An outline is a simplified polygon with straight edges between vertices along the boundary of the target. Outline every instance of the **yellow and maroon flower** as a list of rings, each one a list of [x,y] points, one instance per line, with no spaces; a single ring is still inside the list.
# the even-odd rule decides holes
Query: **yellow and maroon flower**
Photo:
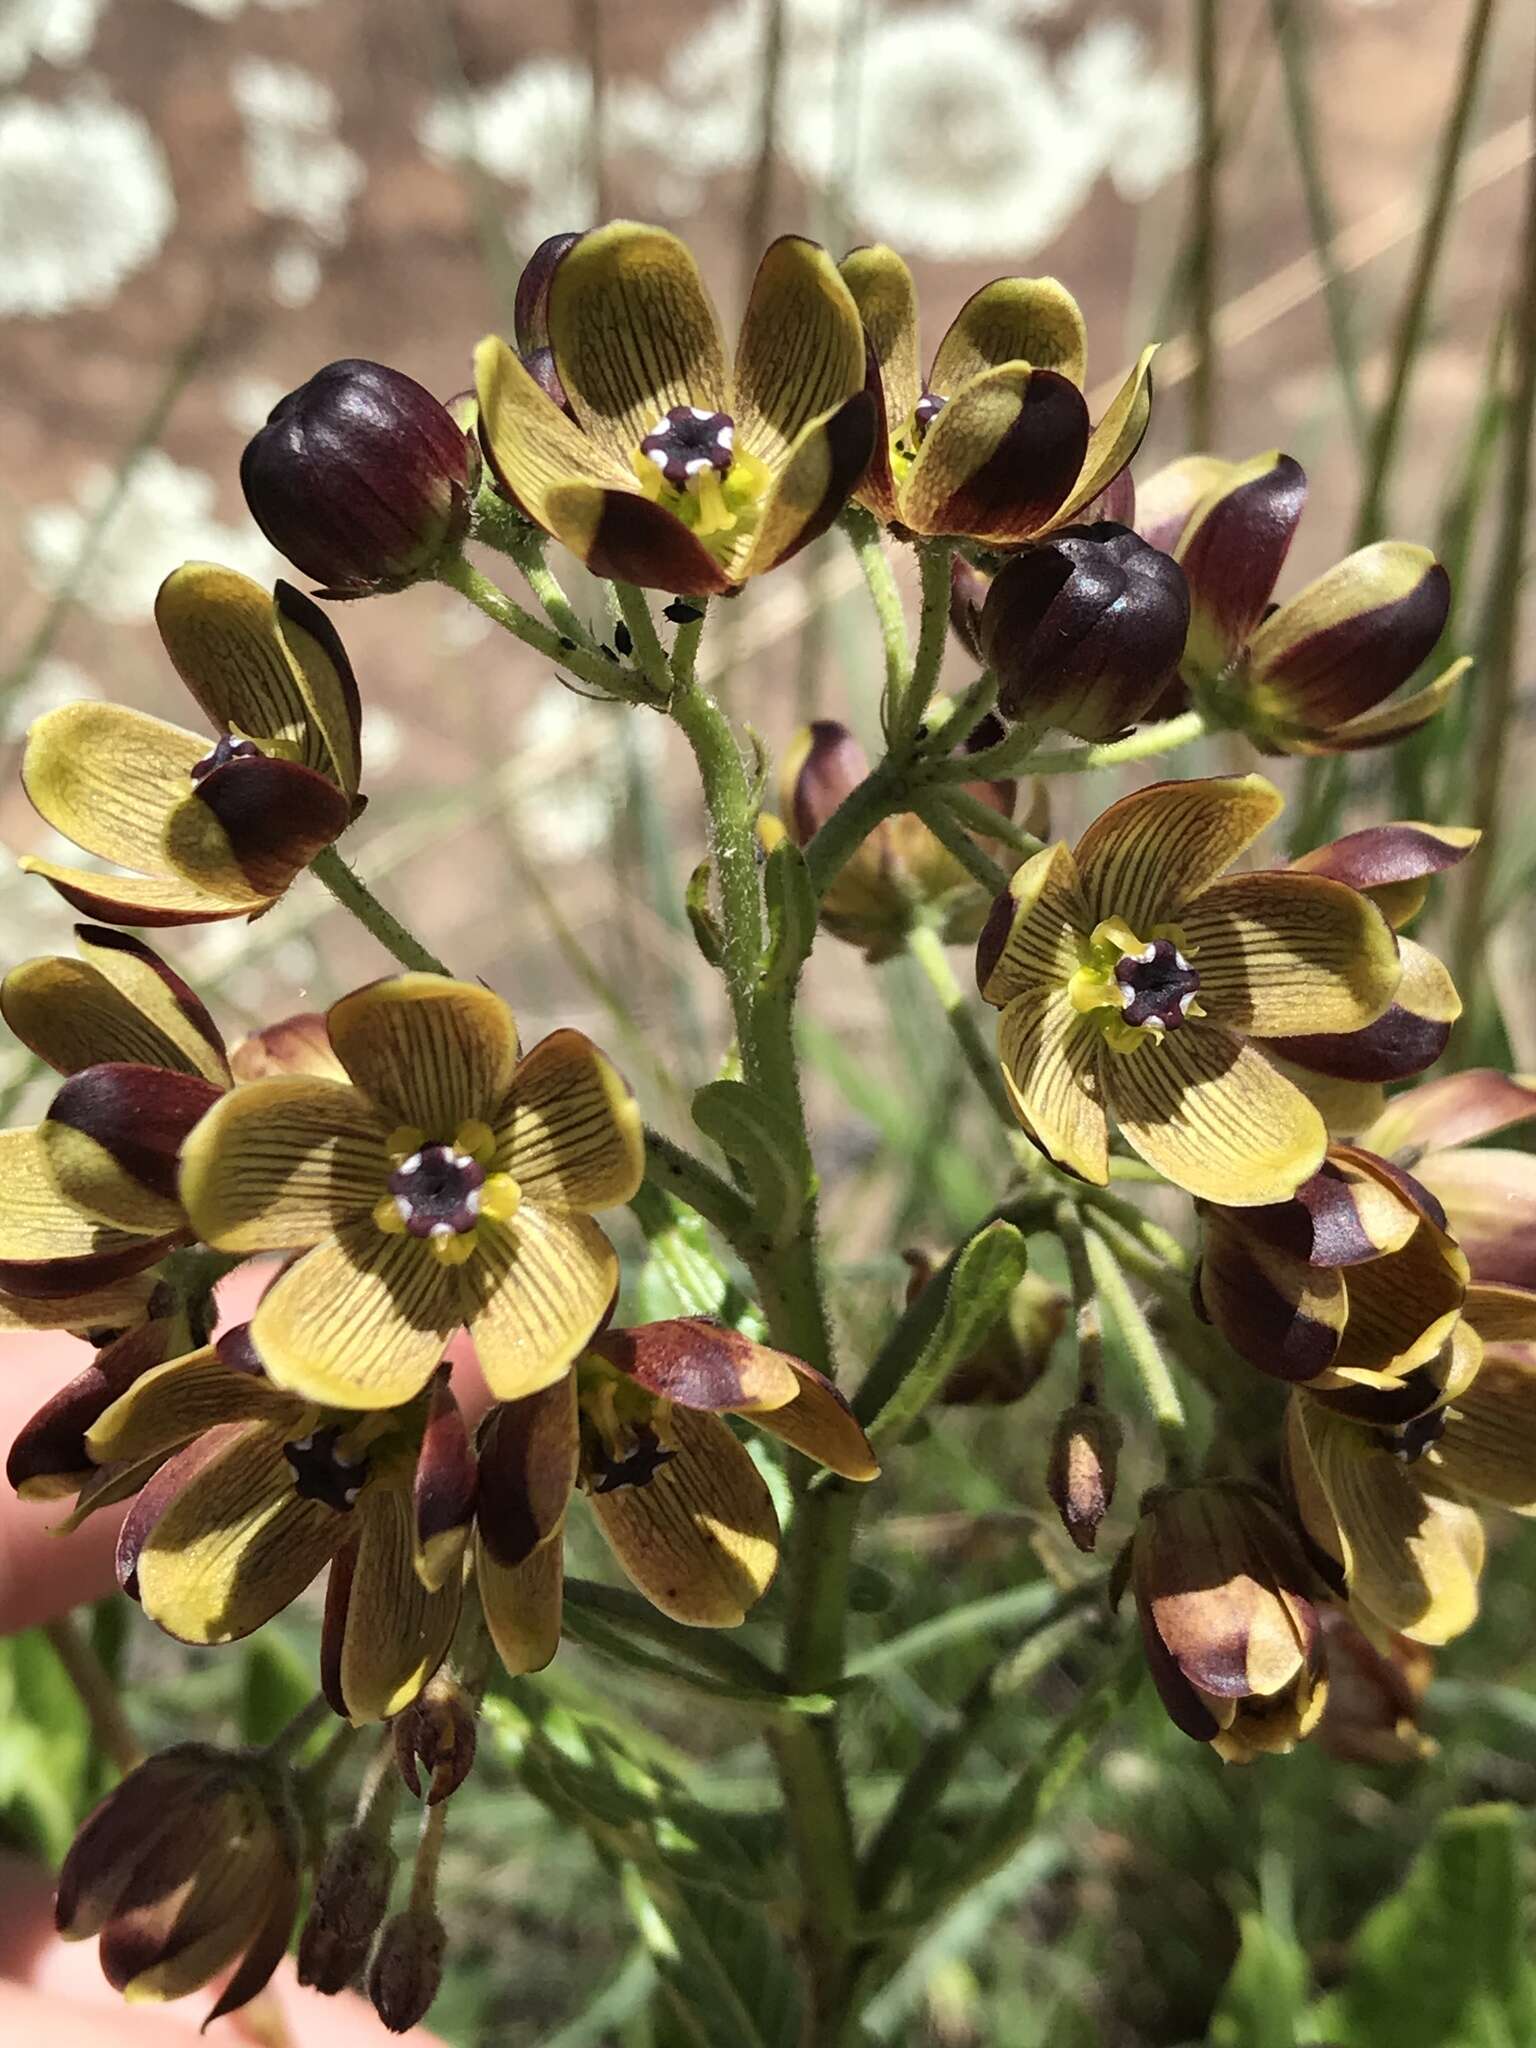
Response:
[[[864,1483],[879,1475],[874,1453],[846,1403],[829,1381],[800,1361],[701,1318],[685,1318],[602,1332],[564,1379],[544,1391],[494,1409],[481,1430],[476,1552],[479,1589],[488,1625],[504,1663],[513,1674],[540,1668],[555,1654],[561,1633],[564,1522],[574,1491],[584,1491],[618,1563],[647,1599],[678,1622],[705,1627],[737,1626],[766,1589],[778,1564],[779,1530],[771,1495],[746,1449],[721,1418],[739,1414],[846,1478]]]
[[[242,2007],[260,1991],[283,1958],[297,1912],[304,1831],[284,1768],[254,1752],[230,1753],[192,1742],[161,1752],[129,1773],[83,1822],[61,1870],[55,1912],[57,1930],[68,1941],[100,1936],[100,1963],[108,1982],[131,2003],[186,1997],[234,1965],[233,1973],[204,2024]]]
[[[1205,1200],[1243,1206],[1285,1201],[1321,1166],[1327,1136],[1321,1114],[1266,1056],[1261,1043],[1302,1028],[1356,1031],[1383,1014],[1401,974],[1394,937],[1379,909],[1355,891],[1325,877],[1282,871],[1224,874],[1228,867],[1279,814],[1282,800],[1268,781],[1252,776],[1155,784],[1115,804],[1092,824],[1073,850],[1060,842],[1023,863],[995,907],[977,950],[982,997],[1000,1010],[999,1045],[1006,1085],[1023,1126],[1058,1164],[1101,1186],[1108,1179],[1108,1129],[1112,1116],[1136,1151],[1174,1184]]]
[[[327,1015],[328,1036],[350,1082],[297,1073],[243,1084],[214,1108],[183,1146],[180,1191],[198,1235],[229,1252],[304,1251],[266,1294],[252,1322],[253,1340],[274,1382],[311,1400],[346,1408],[391,1408],[420,1392],[455,1329],[469,1326],[491,1391],[510,1400],[559,1380],[609,1307],[618,1277],[617,1257],[591,1212],[628,1202],[643,1176],[643,1141],[638,1108],[618,1073],[579,1031],[557,1030],[522,1058],[509,1008],[487,988],[411,972],[345,996]]]
[[[1261,1753],[1286,1753],[1315,1726],[1323,1710],[1326,1688],[1320,1628],[1312,1594],[1316,1580],[1279,1505],[1257,1487],[1229,1480],[1211,1480],[1154,1494],[1145,1505],[1130,1548],[1130,1576],[1148,1664],[1164,1706],[1177,1727],[1231,1762],[1248,1762]]]
[[[1187,685],[1227,725],[1239,727],[1268,752],[1310,755],[1348,752],[1391,743],[1435,716],[1470,663],[1459,660],[1421,692],[1402,702],[1385,703],[1428,657],[1444,629],[1450,606],[1449,576],[1427,548],[1388,540],[1360,549],[1277,607],[1270,601],[1306,501],[1306,477],[1292,458],[1272,451],[1238,464],[1198,455],[1175,463],[1140,486],[1138,528],[1148,540],[1171,551],[1188,579],[1192,614],[1181,672]]]
[[[819,921],[830,934],[862,948],[872,964],[901,952],[916,916],[932,915],[948,943],[972,944],[983,926],[988,906],[984,891],[917,815],[905,812],[887,818],[873,830],[839,872],[822,898]],[[783,834],[804,847],[869,773],[868,757],[849,729],[836,721],[820,719],[798,733],[783,758],[780,782],[781,820],[763,814],[758,833],[770,849]],[[1017,786],[1010,780],[978,781],[965,786],[968,793],[1006,819],[1012,818]],[[965,741],[965,752],[978,751],[1004,737],[997,720],[984,720]]]
[[[213,741],[124,706],[82,701],[44,714],[30,729],[21,771],[27,794],[46,823],[92,855],[129,872],[112,875],[27,856],[20,866],[48,880],[71,905],[91,916],[130,926],[173,926],[261,914],[305,866],[346,829],[359,807],[359,703],[355,681],[336,631],[314,602],[282,582],[271,595],[246,576],[212,564],[188,563],[168,576],[155,601],[157,622],[167,653],[215,732]]]
[[[1333,1146],[1322,1166],[1286,1204],[1243,1208],[1206,1207],[1202,1212],[1203,1250],[1196,1291],[1199,1307],[1243,1358],[1272,1376],[1345,1395],[1362,1388],[1395,1395],[1410,1408],[1434,1405],[1448,1382],[1464,1383],[1476,1366],[1478,1347],[1460,1317],[1470,1275],[1467,1258],[1447,1230],[1445,1213],[1434,1196],[1408,1173],[1363,1148]]]
[[[140,941],[103,927],[77,926],[78,960],[54,955],[22,962],[0,982],[0,1015],[28,1048],[67,1077],[36,1127],[0,1133],[0,1291],[30,1302],[59,1304],[55,1317],[67,1328],[116,1327],[125,1320],[106,1299],[82,1302],[139,1275],[189,1234],[177,1190],[176,1165],[180,1141],[231,1082],[222,1039],[205,1007],[185,982]]]
[[[1368,1633],[1394,1632],[1430,1646],[1445,1643],[1472,1625],[1486,1541],[1477,1508],[1491,1505],[1536,1513],[1536,1371],[1530,1347],[1536,1340],[1536,1292],[1476,1283],[1466,1290],[1456,1334],[1461,1346],[1457,1367],[1427,1405],[1409,1389],[1359,1390],[1351,1396],[1294,1390],[1287,1413],[1286,1462],[1289,1483],[1310,1543]]]
[[[873,460],[857,496],[883,523],[911,534],[960,536],[997,549],[1016,546],[1077,522],[1135,456],[1150,415],[1150,365],[1155,349],[1147,348],[1099,424],[1091,428],[1084,394],[1086,331],[1076,300],[1054,279],[1003,278],[984,286],[963,305],[939,345],[925,383],[920,368],[916,291],[909,268],[893,249],[877,244],[852,251],[841,268],[862,320],[869,356],[869,385],[880,407]]]
[[[1491,1069],[1476,1069],[1434,1080],[1394,1097],[1367,1128],[1362,1140],[1409,1170],[1443,1203],[1453,1232],[1477,1279],[1536,1288],[1536,1157],[1525,1151],[1480,1145],[1477,1141],[1536,1118],[1536,1078],[1507,1076]]]
[[[757,273],[730,372],[717,322],[694,259],[681,240],[660,229],[620,220],[576,238],[554,252],[552,273],[538,282],[551,373],[540,382],[505,342],[489,336],[475,352],[481,443],[502,486],[531,518],[580,556],[595,573],[691,596],[725,592],[785,561],[832,523],[868,465],[874,437],[874,404],[864,390],[864,350],[857,309],[827,252],[808,240],[786,235],[770,246]]]
[[[464,1556],[474,1512],[475,1463],[467,1432],[442,1370],[428,1390],[394,1410],[330,1409],[274,1384],[243,1325],[217,1342],[139,1371],[103,1406],[86,1373],[57,1401],[49,1432],[30,1424],[17,1447],[35,1475],[32,1492],[45,1491],[44,1454],[53,1449],[60,1483],[78,1440],[92,1466],[135,1496],[118,1541],[118,1579],[166,1633],[195,1645],[224,1644],[247,1636],[292,1602],[328,1564],[330,1571],[322,1645],[322,1682],[333,1708],[356,1723],[390,1717],[412,1701],[444,1657],[459,1615]],[[125,1364],[108,1359],[94,1370],[100,1382],[121,1380]],[[83,1493],[70,1527],[100,1501],[101,1484]]]
[[[1328,1683],[1327,1705],[1314,1735],[1317,1746],[1335,1760],[1352,1764],[1389,1765],[1423,1761],[1435,1753],[1437,1744],[1420,1729],[1419,1714],[1433,1674],[1434,1654],[1426,1647],[1390,1633],[1374,1643],[1342,1607],[1326,1602],[1318,1610],[1323,1636]]]

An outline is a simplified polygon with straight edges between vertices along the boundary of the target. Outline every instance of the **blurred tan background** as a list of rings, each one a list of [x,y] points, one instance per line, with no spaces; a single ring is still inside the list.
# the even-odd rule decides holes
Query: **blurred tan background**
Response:
[[[782,229],[899,244],[918,269],[929,346],[963,295],[1002,270],[1054,271],[1084,302],[1099,387],[1154,333],[1166,349],[1142,471],[1189,446],[1186,317],[1178,285],[1196,129],[1188,0],[540,0],[0,0],[0,637],[0,835],[12,853],[46,844],[11,772],[26,722],[49,703],[94,692],[183,719],[190,714],[149,623],[157,581],[182,558],[210,555],[267,578],[281,568],[246,516],[236,477],[241,445],[282,391],[337,355],[379,357],[447,395],[464,384],[473,341],[507,319],[520,261],[544,234],[614,212],[662,220],[694,238],[727,317],[739,306],[751,248]],[[610,989],[687,1080],[705,1078],[721,1032],[676,902],[702,833],[660,722],[582,704],[446,592],[425,588],[337,610],[365,692],[368,812],[348,855],[461,972],[485,975],[518,1002],[531,1032],[563,1020],[614,1034]],[[1332,352],[1268,5],[1221,0],[1218,451],[1236,457],[1279,443],[1308,465],[1315,491],[1288,577],[1293,584],[1344,551],[1360,477]],[[1464,0],[1317,0],[1303,7],[1323,174],[1368,398],[1376,395],[1469,7]],[[1430,540],[1446,471],[1485,386],[1491,334],[1510,285],[1530,127],[1523,108],[1535,9],[1500,9],[1390,507],[1390,530]],[[868,728],[877,679],[863,600],[836,535],[724,613],[732,706],[775,742],[813,708]],[[316,888],[303,884],[266,922],[172,937],[166,947],[237,1020],[328,997],[381,963]],[[0,890],[6,960],[67,943],[69,913],[6,859]],[[811,988],[829,1022],[855,1033],[874,994],[839,948],[819,949]],[[764,79],[778,83],[765,148]]]

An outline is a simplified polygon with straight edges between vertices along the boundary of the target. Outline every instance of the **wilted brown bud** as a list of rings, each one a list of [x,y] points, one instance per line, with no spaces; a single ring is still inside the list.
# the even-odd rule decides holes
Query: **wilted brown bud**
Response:
[[[1006,717],[1057,727],[1086,740],[1107,740],[1135,725],[1146,714],[1173,675],[1183,650],[1189,615],[1188,589],[1179,565],[1126,529],[1107,522],[1064,532],[1010,560],[994,579],[984,604],[979,627],[983,654],[999,674],[999,708]]]
[[[1020,1400],[1032,1390],[1045,1371],[1054,1346],[1066,1325],[1069,1304],[1061,1291],[1030,1271],[1013,1291],[1005,1311],[982,1340],[946,1377],[937,1399],[946,1406],[1001,1405]],[[913,1303],[938,1270],[927,1253],[909,1249],[902,1254],[910,1270],[906,1303]]]
[[[428,1906],[413,1906],[392,1917],[383,1928],[368,1974],[368,1995],[385,2027],[402,2034],[424,2019],[440,1988],[447,1933],[439,1916]]]
[[[1112,1504],[1123,1432],[1115,1415],[1095,1404],[1079,1402],[1064,1409],[1056,1424],[1047,1471],[1047,1490],[1074,1545],[1085,1554],[1094,1551],[1098,1528]]]
[[[193,1742],[164,1751],[129,1773],[84,1822],[65,1860],[56,1897],[56,1925],[70,1941],[99,1934],[101,1970],[115,1989],[132,2001],[165,2000],[186,1995],[236,1965],[209,2019],[242,2007],[265,1985],[285,1951],[297,1907],[301,1834],[286,1775],[261,1756],[229,1753]]]
[[[230,1054],[231,1071],[237,1081],[251,1081],[285,1075],[299,1074],[343,1081],[349,1077],[331,1047],[323,1013],[300,1013],[254,1032],[234,1047]]]
[[[1149,1667],[1168,1715],[1183,1732],[1210,1745],[1228,1762],[1244,1762],[1261,1753],[1285,1753],[1316,1726],[1326,1697],[1320,1625],[1310,1595],[1315,1580],[1278,1505],[1257,1488],[1237,1481],[1212,1480],[1160,1492],[1149,1497],[1132,1541],[1131,1579]]]
[[[339,1992],[357,1977],[367,1961],[368,1951],[386,1913],[397,1861],[386,1840],[362,1825],[347,1828],[330,1847],[316,1881],[314,1897],[299,1940],[298,1980],[330,1996]]]
[[[475,1759],[478,1702],[461,1682],[440,1672],[411,1705],[391,1723],[397,1766],[412,1796],[422,1798],[421,1768],[427,1772],[426,1803],[434,1806],[454,1792],[469,1774]]]
[[[1328,1605],[1319,1609],[1328,1678],[1327,1704],[1315,1736],[1318,1746],[1339,1761],[1358,1764],[1394,1764],[1421,1761],[1434,1754],[1437,1746],[1418,1726],[1418,1713],[1433,1673],[1434,1651],[1400,1635],[1388,1635],[1378,1649],[1344,1608]]]
[[[404,373],[364,359],[348,359],[329,364],[280,401],[241,456],[241,482],[251,513],[271,544],[331,595],[353,597],[402,588],[429,574],[444,555],[457,549],[467,532],[479,470],[478,448],[434,396]]]

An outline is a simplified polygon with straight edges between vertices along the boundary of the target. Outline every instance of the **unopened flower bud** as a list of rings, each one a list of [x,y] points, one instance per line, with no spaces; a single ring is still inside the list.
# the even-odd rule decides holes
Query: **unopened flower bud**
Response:
[[[1047,1469],[1046,1488],[1074,1545],[1085,1554],[1094,1551],[1098,1528],[1113,1502],[1122,1430],[1116,1416],[1096,1404],[1079,1402],[1064,1409],[1056,1425]]]
[[[367,1993],[385,2027],[402,2034],[423,2020],[435,1998],[441,1982],[447,1933],[437,1913],[427,1906],[413,1906],[389,1919],[383,1929],[368,1972]]]
[[[1189,618],[1189,592],[1179,565],[1125,528],[1107,523],[1070,529],[1010,560],[994,579],[983,606],[979,631],[984,655],[999,674],[999,708],[1006,717],[1056,727],[1087,740],[1109,740],[1141,720],[1171,680],[1183,651]]]
[[[457,1790],[472,1769],[476,1751],[477,1701],[461,1682],[440,1672],[407,1709],[391,1723],[397,1766],[408,1789],[417,1799],[423,1796],[422,1770],[426,1771],[426,1804],[434,1806]]]
[[[229,1056],[231,1070],[236,1080],[243,1082],[294,1074],[344,1081],[349,1077],[331,1047],[323,1013],[300,1013],[253,1032],[234,1047]]]
[[[402,588],[430,574],[443,556],[457,549],[467,532],[479,468],[478,449],[438,399],[405,374],[366,360],[348,359],[328,365],[279,402],[241,456],[241,481],[251,513],[269,541],[330,595],[352,597]]]
[[[338,1836],[327,1854],[316,1881],[314,1897],[301,1934],[298,1952],[298,1981],[331,1996],[343,1989],[359,1975],[367,1960],[369,1949],[386,1913],[397,1861],[386,1840],[364,1826],[351,1826]]]
[[[1437,1746],[1418,1726],[1419,1711],[1432,1676],[1435,1659],[1431,1649],[1399,1635],[1384,1635],[1380,1648],[1371,1641],[1344,1608],[1330,1605],[1319,1608],[1328,1677],[1327,1705],[1315,1735],[1319,1747],[1340,1762],[1378,1765],[1421,1761],[1434,1754]]]

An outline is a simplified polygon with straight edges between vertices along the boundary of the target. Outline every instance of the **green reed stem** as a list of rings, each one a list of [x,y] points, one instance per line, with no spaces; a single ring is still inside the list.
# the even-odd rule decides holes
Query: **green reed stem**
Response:
[[[895,732],[911,668],[907,627],[899,592],[877,520],[861,506],[849,504],[838,522],[848,537],[871,598],[881,634],[885,676],[882,703],[882,725],[889,737]]]
[[[482,614],[554,664],[606,696],[632,702],[657,703],[652,687],[643,676],[587,646],[568,644],[574,636],[539,622],[462,555],[446,558],[435,570],[436,579],[468,599]]]
[[[96,1746],[119,1772],[126,1775],[144,1760],[145,1753],[125,1713],[116,1685],[76,1617],[67,1613],[43,1624],[43,1631],[85,1711]]]
[[[351,914],[358,919],[396,960],[408,969],[448,976],[452,971],[410,932],[376,897],[333,846],[323,849],[310,864],[310,871]]]
[[[1193,60],[1198,112],[1197,149],[1193,172],[1188,268],[1190,325],[1195,357],[1189,382],[1189,440],[1194,449],[1202,451],[1214,446],[1216,377],[1215,330],[1219,226],[1218,193],[1222,138],[1218,115],[1218,0],[1194,0],[1192,19],[1194,41]]]
[[[989,1104],[1006,1124],[1012,1125],[1012,1114],[1001,1077],[998,1059],[952,966],[940,936],[929,922],[916,921],[907,934],[907,948],[937,996],[967,1066]]]
[[[893,744],[901,744],[913,737],[924,721],[937,685],[948,638],[951,565],[954,554],[953,543],[943,540],[930,540],[917,544],[921,584],[921,609],[918,646],[909,678],[905,685],[898,713],[892,716],[891,734]]]
[[[1123,739],[1029,754],[1017,759],[1008,741],[968,757],[934,764],[933,779],[940,782],[984,779],[992,774],[1039,775],[1094,772],[1099,769],[1127,765],[1188,746],[1208,735],[1211,729],[1205,713],[1194,710],[1143,728]]]
[[[1182,1470],[1185,1455],[1186,1417],[1178,1387],[1145,1314],[1136,1300],[1109,1240],[1095,1230],[1090,1218],[1087,1239],[1088,1260],[1099,1296],[1113,1317],[1140,1380],[1150,1412],[1162,1439],[1170,1476]]]
[[[935,793],[919,801],[914,808],[931,832],[973,878],[994,898],[1007,889],[1011,872],[1001,867],[977,844],[942,797]]]

